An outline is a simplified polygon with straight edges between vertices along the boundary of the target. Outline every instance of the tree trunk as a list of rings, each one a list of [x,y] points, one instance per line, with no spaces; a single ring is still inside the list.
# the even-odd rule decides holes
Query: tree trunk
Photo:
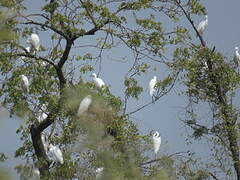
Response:
[[[43,144],[41,138],[41,132],[40,132],[33,126],[30,128],[31,136],[32,141],[36,156],[37,156],[39,163],[39,167],[38,167],[40,172],[40,176],[43,177],[44,177],[49,174],[49,167],[50,163],[47,156],[46,152],[45,152]]]

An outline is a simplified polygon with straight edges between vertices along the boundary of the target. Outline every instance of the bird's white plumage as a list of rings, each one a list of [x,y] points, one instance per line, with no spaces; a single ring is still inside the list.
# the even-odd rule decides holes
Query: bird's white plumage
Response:
[[[38,122],[40,123],[48,117],[46,116],[48,116],[46,112],[47,108],[46,104],[42,104],[41,108],[40,109],[39,114],[37,118]]]
[[[46,155],[48,150],[49,145],[47,136],[43,131],[41,134],[41,139]]]
[[[102,179],[101,178],[103,174],[104,167],[100,167],[96,169],[96,180]]]
[[[80,103],[77,114],[79,116],[84,113],[84,112],[88,110],[89,107],[92,102],[92,100],[91,95],[89,95],[85,97]]]
[[[152,137],[154,150],[154,153],[157,154],[160,148],[161,142],[161,137],[159,133],[159,132],[156,131],[153,135]]]
[[[29,53],[30,53],[30,49],[31,49],[29,46],[24,49]],[[23,60],[27,57],[24,56],[22,56],[21,59]],[[25,51],[24,52],[25,54]]]
[[[58,147],[51,144],[49,146],[49,152],[51,156],[53,161],[58,162],[60,162],[62,165],[64,163],[63,156],[61,151]]]
[[[38,51],[40,47],[40,40],[38,35],[34,33],[33,34],[32,33],[30,37],[27,41],[27,44],[28,42],[31,46],[31,49],[33,49],[33,51]]]
[[[100,78],[99,79],[95,73],[92,73],[91,77],[92,76],[93,77],[93,81],[97,87],[101,88],[105,86],[105,85],[104,81]]]
[[[21,79],[21,85],[22,89],[28,92],[29,90],[29,81],[27,77],[28,76],[22,75],[20,75]]]
[[[203,69],[206,70],[208,69],[208,65],[206,61],[204,63]]]
[[[235,47],[235,57],[237,62],[236,62],[238,66],[240,64],[240,60],[239,47]]]
[[[204,31],[208,25],[208,16],[206,15],[204,20],[202,20],[199,24],[197,28],[197,31],[200,32],[198,33],[202,35]]]
[[[156,87],[155,86],[157,82],[157,77],[155,76],[150,80],[149,85],[149,93],[152,98],[153,96],[156,91]]]
[[[40,123],[46,119],[48,115],[44,112],[43,112],[39,114],[37,118],[39,123]]]
[[[30,53],[30,47],[29,46],[25,48],[28,53]]]

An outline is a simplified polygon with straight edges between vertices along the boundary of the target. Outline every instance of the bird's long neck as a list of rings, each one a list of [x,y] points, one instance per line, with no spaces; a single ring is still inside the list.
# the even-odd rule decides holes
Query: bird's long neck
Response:
[[[239,51],[240,50],[236,50],[235,52],[236,56],[240,56]]]

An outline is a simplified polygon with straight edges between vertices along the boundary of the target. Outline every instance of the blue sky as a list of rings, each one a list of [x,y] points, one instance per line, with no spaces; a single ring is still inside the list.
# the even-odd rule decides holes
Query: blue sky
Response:
[[[167,152],[171,153],[179,151],[184,151],[191,149],[198,152],[200,156],[206,155],[206,149],[208,149],[208,145],[203,141],[196,142],[189,146],[185,143],[186,129],[180,119],[184,117],[184,108],[187,104],[187,100],[186,97],[177,95],[182,91],[182,86],[178,86],[173,89],[171,93],[164,97],[154,104],[147,107],[141,111],[131,116],[134,122],[138,124],[142,133],[147,133],[151,130],[158,130],[162,136],[163,145],[159,153]],[[202,1],[206,8],[209,19],[209,24],[204,34],[204,37],[209,47],[217,46],[215,48],[225,56],[231,58],[233,57],[235,46],[240,46],[240,25],[239,21],[240,13],[239,9],[240,5],[240,1],[233,0],[229,1],[223,0],[204,0]],[[129,52],[122,52],[125,50],[115,49],[110,54],[106,53],[104,56],[105,58],[102,65],[102,70],[100,75],[104,80],[106,84],[110,86],[111,92],[116,95],[122,97],[123,93],[123,75],[126,73],[129,63],[123,63],[115,61],[116,57],[121,57]],[[4,109],[0,109],[0,124],[1,128],[0,133],[0,151],[5,153],[11,158],[4,164],[10,167],[18,161],[13,158],[14,151],[20,144],[19,137],[15,134],[16,128],[23,122],[16,117],[9,119],[7,113]],[[140,82],[144,87],[144,92],[140,97],[140,101],[130,101],[128,111],[130,111],[149,101],[150,98],[147,89],[149,80],[157,73],[158,80],[166,76],[167,72],[164,68],[164,66],[159,66],[157,72],[149,72]],[[48,37],[43,34],[39,34],[43,45],[47,45],[48,41]],[[204,17],[193,17],[195,24],[198,24]],[[31,6],[32,11],[40,6],[38,2]],[[185,27],[191,28],[190,24],[186,22]],[[88,76],[84,77],[85,80],[90,80]],[[205,108],[203,107],[198,110],[205,110]],[[114,57],[110,56],[114,53]],[[114,67],[116,70],[112,70]]]

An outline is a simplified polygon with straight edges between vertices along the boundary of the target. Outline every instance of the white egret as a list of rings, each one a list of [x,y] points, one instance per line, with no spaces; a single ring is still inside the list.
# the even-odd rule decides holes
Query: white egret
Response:
[[[239,47],[235,47],[235,55],[234,60],[236,65],[238,66],[240,64],[240,60]]]
[[[20,75],[21,79],[21,85],[22,89],[28,92],[29,90],[29,82],[28,78],[24,75]]]
[[[81,102],[78,109],[77,116],[79,116],[84,113],[84,112],[88,110],[89,107],[92,102],[92,100],[91,95],[89,95],[85,97]]]
[[[159,133],[159,132],[156,131],[153,135],[152,137],[154,150],[154,153],[157,154],[159,150],[161,143],[161,137]]]
[[[49,144],[47,135],[43,132],[41,134],[41,139],[46,155],[47,153]]]
[[[101,178],[103,174],[104,167],[100,167],[98,168],[97,168],[95,172],[96,172],[96,180],[102,179]]]
[[[208,69],[208,65],[206,61],[205,61],[203,66],[203,70],[207,70]]]
[[[30,47],[29,46],[24,49],[29,53],[30,53]]]
[[[51,144],[49,146],[49,152],[51,156],[53,161],[57,162],[61,162],[59,163],[62,164],[64,163],[63,156],[61,151],[58,147]]]
[[[153,98],[154,94],[156,91],[156,86],[155,88],[157,81],[157,77],[156,76],[152,76],[154,77],[150,80],[149,85],[149,93],[152,98]]]
[[[40,123],[46,119],[48,115],[45,111],[47,110],[47,108],[46,104],[42,104],[41,109],[40,107],[40,112],[38,113],[40,113],[37,118],[38,122]]]
[[[105,85],[104,81],[100,78],[99,79],[95,73],[92,73],[91,77],[93,77],[93,80],[96,86],[100,88],[104,87]]]
[[[208,25],[208,17],[209,16],[205,15],[205,19],[200,22],[197,28],[197,32],[198,31],[201,36]]]
[[[29,53],[30,53],[30,49],[31,49],[29,46],[24,49]],[[24,56],[22,56],[21,59],[23,60],[27,57]],[[25,51],[24,52],[25,54]]]
[[[33,34],[32,33],[30,37],[27,41],[27,44],[28,42],[31,46],[31,51],[36,52],[39,50],[40,46],[40,40],[38,35],[34,33]]]
[[[39,123],[40,123],[46,119],[48,115],[44,112],[40,113],[40,115],[38,115],[37,119]]]

